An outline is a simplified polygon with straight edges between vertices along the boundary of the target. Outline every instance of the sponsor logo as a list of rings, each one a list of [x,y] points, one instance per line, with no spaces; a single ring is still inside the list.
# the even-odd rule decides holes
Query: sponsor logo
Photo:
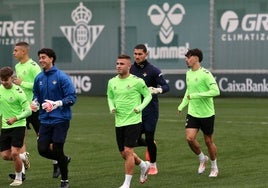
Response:
[[[235,80],[229,80],[229,79],[225,77],[221,77],[223,78],[219,79],[218,84],[221,91],[226,92],[254,92],[252,93],[261,92],[268,92],[268,84],[265,78],[260,82],[254,82],[253,79],[249,78],[246,78],[244,82],[238,82]]]
[[[34,32],[35,26],[35,21],[33,20],[21,20],[19,21],[0,21],[0,45],[13,45],[17,43],[18,42],[23,41],[27,42],[32,45],[33,44],[35,44]]]
[[[221,36],[221,40],[224,41],[267,41],[268,39],[268,33],[267,35],[268,27],[268,14],[247,14],[243,15],[240,19],[239,16],[234,11],[228,10],[223,13],[221,17],[220,22],[221,27],[224,32]]]
[[[75,24],[75,26],[61,26],[60,28],[63,33],[68,40],[74,50],[81,61],[83,60],[92,47],[96,40],[99,36],[104,28],[104,25],[88,25],[92,18],[92,12],[80,2],[79,6],[75,9],[72,12],[71,17]]]
[[[160,26],[160,28],[158,34],[160,40],[164,45],[165,46],[157,47],[149,46],[149,44],[146,44],[148,49],[150,52],[148,56],[151,59],[177,59],[179,58],[184,59],[185,57],[184,55],[187,50],[189,47],[189,43],[186,42],[185,45],[181,46],[173,46],[169,44],[174,40],[175,33],[173,27],[179,25],[183,20],[184,14],[185,16],[185,11],[184,7],[180,4],[178,3],[170,7],[169,3],[165,2],[162,7],[159,6],[155,4],[151,5],[148,9],[147,14],[149,17],[152,24],[156,26]]]
[[[88,76],[77,75],[75,76],[70,76],[71,79],[73,84],[74,84],[75,90],[76,88],[76,93],[79,94],[86,92],[89,92],[91,90],[92,86],[91,78]]]

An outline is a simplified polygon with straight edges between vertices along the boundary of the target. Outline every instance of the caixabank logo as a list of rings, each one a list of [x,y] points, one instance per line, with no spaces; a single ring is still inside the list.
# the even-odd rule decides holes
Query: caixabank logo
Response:
[[[185,43],[185,45],[184,46],[180,46],[172,44],[172,42],[174,39],[175,34],[174,27],[176,27],[182,22],[186,12],[185,13],[185,9],[182,4],[177,3],[171,6],[168,2],[164,2],[162,6],[160,6],[156,4],[152,4],[148,9],[147,14],[151,22],[154,26],[159,28],[158,36],[163,45],[160,47],[161,46],[156,47],[150,46],[146,44],[150,52],[149,54],[149,58],[154,59],[172,59],[185,58],[184,53],[185,55],[185,51],[189,48],[189,43]]]
[[[61,26],[60,28],[63,33],[68,40],[74,50],[81,61],[83,60],[92,47],[104,28],[104,25],[88,25],[92,18],[92,12],[80,2],[79,6],[75,9],[72,12],[71,17],[75,24],[75,26]]]
[[[264,14],[262,13],[260,14],[256,13],[246,14],[239,16],[236,12],[231,10],[226,10],[222,15],[220,19],[220,25],[223,31],[221,35],[221,41],[227,41],[225,42],[232,41],[267,41],[268,39],[268,14]]]

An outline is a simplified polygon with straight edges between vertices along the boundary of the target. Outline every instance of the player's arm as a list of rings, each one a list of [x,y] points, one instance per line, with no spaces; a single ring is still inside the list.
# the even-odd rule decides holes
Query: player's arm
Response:
[[[41,72],[41,70],[39,66],[34,66],[30,67],[32,68],[30,73],[27,76],[31,77],[31,79],[28,79],[32,81],[27,81],[27,82],[23,80],[21,80],[21,83],[19,85],[24,88],[31,89],[33,88],[34,82],[35,77]]]
[[[114,98],[113,95],[112,89],[111,88],[110,83],[109,81],[107,88],[107,99],[109,110],[111,113],[115,113],[115,109],[116,110],[113,98]]]
[[[206,80],[206,84],[209,89],[206,91],[198,93],[193,93],[188,97],[191,99],[205,98],[214,97],[220,95],[220,91],[215,79],[212,75],[210,72]]]
[[[189,95],[188,90],[187,88],[181,103],[179,105],[177,109],[178,109],[178,113],[180,116],[181,111],[188,105],[189,101],[188,97]]]
[[[150,102],[152,98],[152,97],[151,93],[149,89],[146,85],[144,81],[142,80],[140,84],[140,92],[143,96],[144,97],[142,102],[139,106],[135,107],[135,110],[133,110],[137,113],[141,112]]]
[[[165,93],[169,91],[170,89],[168,84],[163,76],[163,73],[160,72],[160,74],[158,74],[157,79],[157,85],[159,85],[161,87],[162,91],[161,93]]]
[[[21,105],[23,110],[22,109],[22,113],[16,116],[16,119],[19,120],[27,117],[31,115],[32,113],[32,112],[29,102],[27,100],[26,96],[25,96],[21,98],[20,105]]]

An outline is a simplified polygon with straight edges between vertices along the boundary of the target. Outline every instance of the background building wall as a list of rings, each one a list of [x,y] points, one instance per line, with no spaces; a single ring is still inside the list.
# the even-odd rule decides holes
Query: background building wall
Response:
[[[202,65],[213,72],[220,87],[222,96],[267,96],[268,86],[267,82],[268,64],[265,56],[268,45],[268,2],[261,0],[237,0],[233,1],[229,0],[152,0],[148,1],[138,0],[56,0],[26,0],[22,1],[12,0],[0,0],[0,66],[15,66],[16,62],[12,55],[14,44],[19,41],[27,41],[31,46],[31,57],[37,61],[37,51],[43,47],[53,48],[57,55],[56,65],[70,74],[79,94],[86,95],[106,95],[106,86],[108,79],[115,75],[115,59],[122,50],[131,56],[134,46],[139,43],[147,44],[149,51],[149,61],[161,69],[165,74],[172,90],[164,96],[182,96],[185,90],[185,73],[187,69],[184,60],[184,55],[188,48],[201,48],[204,54]],[[44,13],[40,10],[44,7]],[[122,26],[125,27],[122,34]],[[122,1],[124,5],[122,12]]]

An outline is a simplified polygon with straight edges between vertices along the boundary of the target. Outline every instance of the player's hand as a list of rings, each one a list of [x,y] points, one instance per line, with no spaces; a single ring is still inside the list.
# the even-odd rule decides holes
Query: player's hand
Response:
[[[46,112],[50,112],[55,109],[63,105],[61,100],[55,101],[53,101],[46,99],[44,103],[42,103],[42,109],[46,110]]]
[[[149,87],[149,89],[152,95],[153,94],[158,94],[163,92],[162,88]]]
[[[177,111],[178,116],[180,117],[181,115],[181,111]]]
[[[116,112],[116,109],[112,109],[111,112],[113,114],[117,113]]]
[[[33,112],[37,112],[40,108],[40,104],[38,103],[37,99],[35,99],[31,102],[30,106]]]
[[[13,83],[17,85],[21,85],[22,81],[22,79],[21,79],[17,77],[18,78],[14,78],[13,81]]]
[[[140,109],[136,108],[134,108],[134,112],[137,114],[140,113]]]
[[[14,117],[12,118],[6,119],[6,123],[9,125],[11,125],[18,120],[16,119],[18,118]]]

